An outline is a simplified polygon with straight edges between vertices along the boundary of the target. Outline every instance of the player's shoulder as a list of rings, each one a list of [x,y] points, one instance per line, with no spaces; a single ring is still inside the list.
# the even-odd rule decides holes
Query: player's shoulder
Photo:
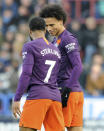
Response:
[[[72,33],[67,30],[65,30],[62,36],[62,41],[67,41],[72,42],[73,41],[77,41],[77,39]]]
[[[34,47],[38,44],[35,44],[39,42],[39,40],[35,39],[36,40],[29,41],[24,44],[24,47],[27,48],[31,48],[33,45]]]
[[[30,41],[25,43],[24,42],[23,48],[30,48],[32,41]]]
[[[66,52],[71,52],[76,50],[79,51],[79,46],[78,41],[73,35],[73,34],[66,30],[65,30],[63,35],[63,39],[61,39],[61,44],[62,42],[61,46],[66,47],[64,48],[68,51]]]
[[[33,50],[33,46],[34,44],[35,46],[34,41],[30,41],[26,42],[23,46],[23,51],[27,51],[31,52]]]

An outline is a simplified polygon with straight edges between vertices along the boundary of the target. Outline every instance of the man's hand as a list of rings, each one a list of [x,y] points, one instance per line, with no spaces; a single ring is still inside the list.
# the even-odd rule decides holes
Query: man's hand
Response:
[[[66,107],[67,106],[67,102],[69,97],[69,95],[71,91],[71,89],[66,87],[63,87],[63,91],[61,95],[62,103],[62,107]]]
[[[58,87],[59,90],[61,94],[62,106],[62,107],[66,107],[67,106],[67,102],[69,97],[69,95],[71,91],[71,89],[66,87]]]
[[[16,119],[18,114],[20,116],[21,115],[20,106],[20,101],[13,101],[12,106],[12,110],[13,114],[15,117]]]

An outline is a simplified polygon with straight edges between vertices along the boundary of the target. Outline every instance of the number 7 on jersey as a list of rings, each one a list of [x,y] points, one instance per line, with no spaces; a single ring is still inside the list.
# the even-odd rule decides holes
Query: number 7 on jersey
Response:
[[[56,61],[48,60],[46,60],[45,63],[46,65],[50,65],[50,66],[47,73],[45,78],[44,81],[46,83],[48,83],[48,81],[51,75],[52,71],[52,70],[54,67],[56,63]]]

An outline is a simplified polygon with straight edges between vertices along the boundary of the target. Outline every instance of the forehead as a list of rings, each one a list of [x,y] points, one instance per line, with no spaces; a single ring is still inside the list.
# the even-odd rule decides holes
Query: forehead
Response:
[[[44,19],[46,23],[46,25],[55,24],[59,22],[57,19],[52,17],[53,18],[49,17],[51,18],[46,18]]]

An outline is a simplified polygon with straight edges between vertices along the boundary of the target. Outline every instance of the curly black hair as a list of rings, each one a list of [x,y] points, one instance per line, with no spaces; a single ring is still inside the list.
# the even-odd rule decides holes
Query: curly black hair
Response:
[[[32,17],[29,21],[29,26],[30,30],[34,31],[37,30],[45,30],[46,24],[43,18],[39,17]]]
[[[39,16],[43,18],[47,18],[52,17],[57,19],[58,20],[63,20],[63,24],[65,24],[67,17],[67,16],[64,10],[61,6],[56,4],[51,4],[53,5],[47,5],[40,11]]]

